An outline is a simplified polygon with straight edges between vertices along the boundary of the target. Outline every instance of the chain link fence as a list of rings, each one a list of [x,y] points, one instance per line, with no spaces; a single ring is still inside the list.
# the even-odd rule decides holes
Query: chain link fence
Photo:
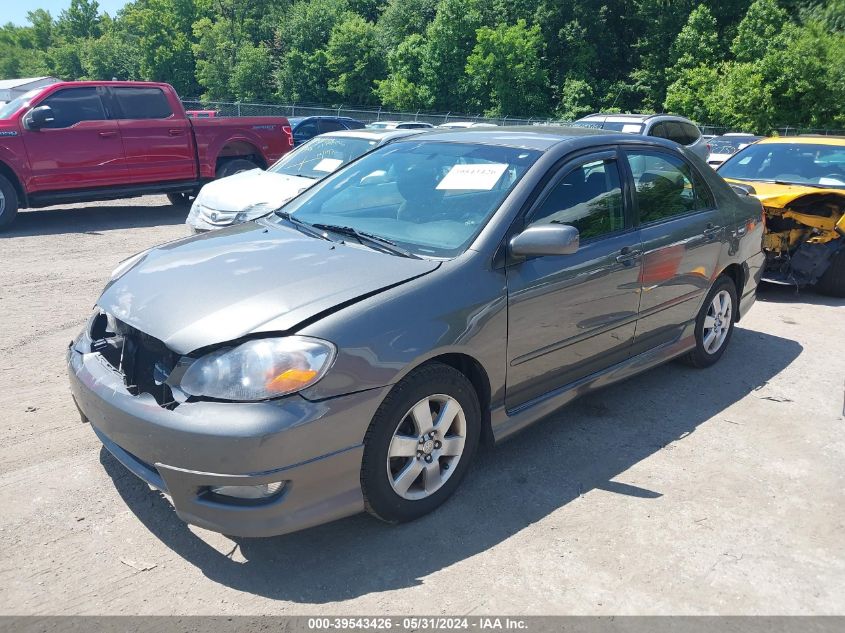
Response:
[[[507,116],[496,118],[485,117],[479,114],[471,114],[454,112],[438,113],[423,111],[402,111],[386,109],[376,106],[348,106],[342,105],[334,107],[323,104],[268,104],[191,100],[182,101],[186,110],[200,110],[213,111],[215,116],[225,117],[248,116],[277,116],[294,117],[317,116],[341,116],[354,118],[368,124],[373,122],[394,120],[427,122],[436,125],[457,121],[468,121],[501,125],[565,125],[572,122],[553,118],[531,117],[527,118]],[[845,136],[845,130],[840,129],[782,126],[767,132],[780,136],[793,136],[809,134],[820,135]],[[749,131],[727,126],[702,122],[699,127],[704,135],[719,135],[731,132],[742,132]]]
[[[380,107],[344,106],[331,107],[319,104],[264,104],[225,102],[208,102],[196,100],[187,100],[182,102],[186,110],[205,110],[214,111],[216,116],[228,117],[239,116],[277,116],[294,117],[317,116],[339,116],[350,117],[366,123],[397,120],[426,122],[435,125],[457,121],[467,121],[500,125],[519,125],[564,124],[565,122],[535,117],[524,118],[507,116],[496,118],[484,117],[483,115],[452,112],[436,113],[419,110],[414,112],[384,109]]]

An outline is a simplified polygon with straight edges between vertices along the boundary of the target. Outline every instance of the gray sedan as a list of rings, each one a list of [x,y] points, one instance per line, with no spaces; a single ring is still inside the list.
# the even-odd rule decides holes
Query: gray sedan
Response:
[[[666,140],[580,129],[534,127],[431,132],[381,147],[331,174],[270,217],[156,247],[127,260],[114,271],[88,323],[67,351],[70,380],[75,404],[108,450],[131,472],[169,495],[182,520],[233,535],[258,536],[286,533],[363,511],[390,522],[411,520],[435,509],[456,491],[480,443],[499,442],[577,397],[677,357],[698,368],[715,364],[728,347],[735,322],[752,307],[762,264],[762,207],[755,199],[738,194],[693,154]]]

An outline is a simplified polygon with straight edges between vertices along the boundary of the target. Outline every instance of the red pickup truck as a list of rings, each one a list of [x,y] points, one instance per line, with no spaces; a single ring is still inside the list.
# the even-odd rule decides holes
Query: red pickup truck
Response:
[[[294,147],[291,129],[286,117],[188,118],[174,88],[164,83],[98,81],[94,82],[59,82],[27,93],[0,107],[0,231],[14,221],[18,208],[166,193],[173,204],[182,203],[207,181],[256,167],[266,167]]]

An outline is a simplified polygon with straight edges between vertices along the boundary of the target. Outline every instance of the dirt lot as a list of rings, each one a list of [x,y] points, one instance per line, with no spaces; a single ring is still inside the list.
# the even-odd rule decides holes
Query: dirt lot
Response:
[[[21,213],[13,231],[0,236],[0,438],[0,614],[236,614],[500,614],[617,613],[845,614],[845,422],[843,408],[845,302],[769,288],[735,333],[731,346],[718,366],[700,372],[671,363],[576,403],[515,439],[482,454],[458,494],[438,512],[412,524],[391,528],[363,515],[282,538],[236,541],[180,523],[167,502],[107,455],[71,403],[64,365],[65,346],[84,322],[109,272],[119,260],[151,245],[185,235],[184,215],[159,197]]]

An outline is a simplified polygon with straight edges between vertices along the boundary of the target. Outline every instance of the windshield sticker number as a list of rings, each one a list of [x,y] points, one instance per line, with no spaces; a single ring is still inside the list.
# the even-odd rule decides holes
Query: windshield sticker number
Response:
[[[454,165],[439,183],[435,189],[442,190],[491,190],[508,167],[508,164],[490,163],[481,164],[462,164]]]
[[[338,168],[342,164],[343,160],[339,159],[324,158],[317,163],[313,168],[315,171],[328,172],[332,172]]]

